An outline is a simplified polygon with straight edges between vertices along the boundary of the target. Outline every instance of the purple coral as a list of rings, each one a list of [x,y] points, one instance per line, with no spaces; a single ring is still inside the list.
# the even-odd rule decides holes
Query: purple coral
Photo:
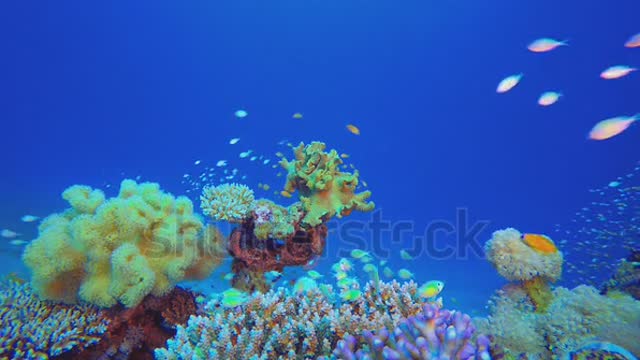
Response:
[[[458,359],[463,360],[470,359],[490,360],[489,347],[490,343],[488,338],[484,336],[478,336],[475,345],[472,340],[475,329],[469,316],[459,312],[443,310],[431,304],[425,304],[422,313],[404,320],[391,332],[384,328],[375,334],[366,330],[363,335],[368,347],[356,351],[357,343],[356,338],[350,335],[339,341],[333,354],[338,358],[347,360],[388,359]]]

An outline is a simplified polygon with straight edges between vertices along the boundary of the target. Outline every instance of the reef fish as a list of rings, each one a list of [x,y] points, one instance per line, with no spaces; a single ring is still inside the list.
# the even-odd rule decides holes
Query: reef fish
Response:
[[[353,249],[350,253],[351,257],[355,258],[356,259],[360,259],[370,255],[369,254],[369,253],[363,250],[357,249]]]
[[[298,294],[306,293],[307,292],[317,288],[317,282],[311,278],[307,277],[300,277],[295,283],[293,287],[294,292]]]
[[[601,72],[600,77],[607,80],[618,79],[623,77],[633,72],[638,70],[637,68],[633,68],[625,65],[617,65],[608,68]]]
[[[413,260],[413,257],[404,249],[400,251],[400,255],[403,260]]]
[[[314,270],[311,270],[307,272],[307,275],[312,279],[318,279],[324,276],[318,272]]]
[[[545,254],[549,254],[556,253],[558,250],[556,246],[552,240],[548,237],[544,235],[526,233],[521,235],[520,239],[528,246],[533,249],[541,253]]]
[[[223,306],[229,308],[233,308],[241,305],[248,301],[248,297],[246,293],[240,291],[234,288],[230,288],[222,293],[223,296],[222,303]]]
[[[599,122],[594,126],[590,132],[588,137],[593,140],[603,140],[608,139],[617,135],[621,133],[627,129],[632,123],[640,119],[640,114],[633,116],[621,116],[604,120]]]
[[[551,91],[547,91],[549,92],[545,92],[540,96],[538,100],[538,104],[541,106],[549,106],[555,104],[563,94],[557,92]]]
[[[237,118],[243,118],[247,116],[248,114],[248,112],[244,110],[238,110],[234,113]]]
[[[406,269],[400,269],[398,272],[398,276],[402,279],[406,280],[411,279],[414,275],[413,273]]]
[[[19,239],[14,239],[9,242],[12,245],[18,246],[23,245],[28,243],[27,241]]]
[[[421,297],[426,298],[433,298],[440,294],[444,287],[444,282],[436,280],[428,282],[424,284],[418,289],[418,293]]]
[[[357,126],[350,124],[349,123],[346,127],[348,131],[355,135],[360,135],[360,130]]]
[[[528,49],[532,52],[540,53],[552,51],[553,50],[560,46],[567,46],[569,42],[565,41],[559,41],[555,39],[549,38],[541,38],[532,42],[528,45]]]
[[[497,94],[498,93],[505,93],[509,91],[515,87],[521,80],[523,76],[522,72],[521,74],[517,74],[511,75],[501,80],[498,85],[496,89]]]
[[[33,222],[38,220],[40,218],[37,216],[29,215],[25,215],[21,217],[21,221],[29,223],[29,222]]]
[[[225,160],[219,160],[216,164],[216,166],[221,167],[223,167],[227,165],[227,161]]]
[[[625,47],[630,48],[636,48],[640,47],[640,33],[637,33],[629,38],[625,44]]]
[[[3,229],[0,233],[1,236],[5,238],[14,238],[21,234],[19,234],[11,230],[7,229]]]
[[[340,295],[342,300],[348,302],[355,301],[362,297],[362,291],[355,289],[350,289],[352,290],[347,290],[343,291]]]
[[[240,138],[232,138],[229,142],[229,144],[233,145],[239,142],[240,140]]]
[[[302,119],[303,117],[304,116],[300,113],[294,113],[292,117],[295,119]]]

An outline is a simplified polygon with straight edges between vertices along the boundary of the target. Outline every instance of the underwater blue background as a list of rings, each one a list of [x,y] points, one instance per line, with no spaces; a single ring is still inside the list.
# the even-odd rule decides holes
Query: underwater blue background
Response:
[[[593,124],[609,117],[640,113],[640,79],[637,73],[616,81],[604,81],[597,76],[606,67],[618,64],[640,66],[640,50],[623,48],[624,41],[638,30],[638,0],[604,1],[247,1],[229,1],[3,2],[0,6],[1,57],[0,116],[2,123],[0,194],[0,227],[13,229],[29,239],[37,236],[36,225],[19,222],[23,214],[43,216],[66,208],[59,194],[71,184],[112,185],[113,196],[121,179],[128,177],[157,182],[174,194],[185,194],[184,174],[198,174],[195,159],[211,167],[222,158],[248,176],[246,181],[261,196],[269,196],[255,187],[261,181],[279,190],[284,182],[272,168],[238,158],[238,153],[250,149],[273,158],[276,150],[291,156],[291,151],[276,144],[285,138],[294,144],[319,140],[347,154],[373,192],[372,198],[388,222],[411,221],[418,234],[434,220],[454,221],[457,207],[467,209],[470,221],[490,221],[477,240],[483,244],[494,230],[512,226],[526,232],[551,233],[554,224],[568,222],[577,210],[592,201],[588,189],[599,187],[632,170],[636,164],[640,130],[635,125],[618,137],[597,143],[585,138]],[[414,271],[419,282],[436,278],[446,281],[445,299],[456,297],[463,307],[478,309],[502,282],[487,262],[475,256],[434,259],[423,252],[411,264],[400,260],[396,250],[389,261],[395,270],[404,266]],[[570,45],[545,54],[530,54],[525,45],[540,36],[569,40]],[[1,272],[18,270],[20,249],[6,243],[0,244]],[[333,233],[318,269],[327,270],[342,247],[339,234]],[[504,76],[524,72],[523,82],[507,94],[497,95],[494,88]],[[555,89],[565,94],[558,103],[546,109],[535,104],[540,92]],[[351,122],[363,132],[357,137],[344,129]],[[250,114],[241,120],[233,116],[238,108]],[[368,221],[370,214],[358,214],[348,219]],[[234,136],[242,139],[236,146],[227,144]],[[198,208],[198,193],[188,193]],[[300,121],[291,117],[296,111],[305,115]]]

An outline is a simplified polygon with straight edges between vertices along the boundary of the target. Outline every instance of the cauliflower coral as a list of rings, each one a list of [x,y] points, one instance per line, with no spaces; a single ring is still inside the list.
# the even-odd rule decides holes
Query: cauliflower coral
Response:
[[[26,247],[22,259],[32,272],[31,286],[42,299],[73,303],[80,300],[103,307],[110,307],[118,303],[131,307],[136,305],[149,293],[160,296],[169,292],[180,280],[205,278],[222,259],[221,234],[214,228],[205,228],[200,217],[193,213],[193,203],[186,197],[176,197],[161,191],[157,183],[137,183],[132,180],[123,180],[118,197],[106,200],[103,192],[86,186],[71,186],[61,195],[72,207],[62,213],[50,215],[39,226],[39,236]]]
[[[540,252],[529,246],[521,240],[522,234],[517,230],[513,228],[507,228],[507,229],[495,231],[492,237],[485,245],[485,251],[487,258],[494,266],[500,275],[511,281],[524,281],[531,280],[537,277],[542,277],[554,282],[559,279],[562,273],[563,255],[559,251],[551,253]]]
[[[215,220],[223,220],[235,223],[240,223],[251,215],[254,205],[254,194],[251,189],[244,185],[233,183],[226,183],[218,186],[210,186],[204,187],[201,197],[201,207],[204,214],[209,216]]]

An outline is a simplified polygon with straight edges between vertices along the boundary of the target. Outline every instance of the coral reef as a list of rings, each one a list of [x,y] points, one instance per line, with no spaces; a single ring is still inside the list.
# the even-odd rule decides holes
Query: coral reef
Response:
[[[511,281],[518,281],[525,290],[535,306],[537,312],[546,312],[552,298],[550,283],[559,279],[562,273],[563,254],[557,249],[550,238],[541,235],[521,234],[517,229],[509,228],[504,230],[495,231],[492,237],[485,245],[485,251],[487,258],[492,264],[501,276]]]
[[[611,279],[604,283],[601,290],[601,294],[607,294],[616,291],[627,293],[634,297],[635,300],[640,300],[640,250],[632,250],[630,255],[622,261],[611,278]]]
[[[193,212],[193,205],[187,197],[175,198],[170,194],[161,191],[157,183],[138,184],[132,180],[123,180],[118,197],[107,200],[102,192],[86,186],[73,186],[64,191],[63,197],[72,207],[61,214],[54,214],[44,219],[39,228],[39,236],[26,247],[22,259],[32,272],[31,284],[40,298],[72,303],[81,300],[103,307],[110,307],[120,303],[133,308],[148,294],[160,296],[168,293],[180,280],[205,278],[222,259],[222,236],[216,229],[204,227],[202,220]]]
[[[295,159],[291,161],[283,159],[280,164],[288,173],[284,190],[290,194],[297,190],[300,194],[300,200],[305,214],[301,221],[304,226],[316,226],[326,221],[333,216],[341,217],[350,214],[353,210],[370,211],[374,209],[374,203],[365,201],[372,195],[369,191],[356,194],[355,190],[358,184],[359,173],[356,169],[353,174],[340,171],[339,167],[343,162],[336,151],[325,152],[326,144],[319,142],[313,142],[308,145],[301,143],[294,149]]]
[[[493,336],[495,343],[503,348],[507,354],[516,357],[525,353],[531,358],[560,359],[579,348],[587,341],[606,341],[622,346],[636,355],[640,354],[640,345],[637,341],[640,336],[640,303],[627,295],[618,295],[614,297],[600,295],[595,288],[583,285],[571,290],[560,287],[553,291],[551,303],[546,313],[535,312],[533,304],[521,288],[511,287],[501,291],[490,301],[490,316],[485,319],[475,319],[476,325],[482,332]]]
[[[432,304],[425,304],[421,312],[402,321],[391,331],[387,328],[379,330],[375,334],[369,331],[363,332],[368,346],[356,351],[358,342],[356,338],[350,335],[339,341],[334,353],[337,358],[346,360],[357,359],[458,359],[480,359],[487,360],[491,359],[489,348],[490,343],[488,338],[481,335],[477,337],[475,344],[472,339],[475,329],[469,316],[465,314],[443,310]]]
[[[638,360],[635,356],[626,350],[614,344],[603,342],[593,342],[585,345],[569,354],[569,359],[574,360],[606,359],[619,360]]]
[[[234,223],[238,223],[243,221],[249,216],[254,207],[254,194],[252,190],[244,185],[232,183],[227,183],[217,186],[208,186],[203,188],[201,198],[201,207],[204,214],[209,216],[215,220],[223,220]]]
[[[363,329],[394,328],[405,318],[422,312],[422,304],[414,282],[402,284],[393,282],[379,284],[379,291],[370,283],[365,285],[361,298],[341,304],[330,286],[307,289],[297,292],[281,288],[262,294],[256,293],[238,307],[223,307],[221,298],[214,298],[205,306],[206,315],[192,316],[186,326],[178,326],[176,337],[168,341],[166,348],[156,350],[157,359],[179,359],[183,360],[212,358],[239,359],[259,358],[264,359],[303,359],[330,356],[338,341],[344,336],[351,335],[355,337],[357,345],[364,344]]]
[[[39,300],[32,290],[29,284],[19,284],[15,282],[10,281],[0,284],[0,352],[0,359],[46,359],[58,357],[70,351],[87,347],[99,342],[109,323],[104,312],[96,307],[84,304],[74,305],[55,304],[51,302]]]
[[[88,347],[82,351],[75,352],[67,359],[97,359],[101,360],[114,359],[153,359],[154,349],[164,346],[165,342],[176,334],[176,327],[186,324],[190,316],[196,314],[197,308],[194,294],[177,286],[170,293],[160,297],[149,295],[139,304],[133,308],[124,308],[120,305],[105,311],[109,320],[109,325],[101,341],[94,346]]]
[[[562,269],[563,257],[561,252],[546,253],[538,251],[530,246],[522,240],[523,234],[513,228],[499,230],[494,232],[492,237],[485,245],[485,251],[487,258],[492,264],[501,276],[511,281],[527,281],[539,277],[554,281],[558,280],[562,273]]]

